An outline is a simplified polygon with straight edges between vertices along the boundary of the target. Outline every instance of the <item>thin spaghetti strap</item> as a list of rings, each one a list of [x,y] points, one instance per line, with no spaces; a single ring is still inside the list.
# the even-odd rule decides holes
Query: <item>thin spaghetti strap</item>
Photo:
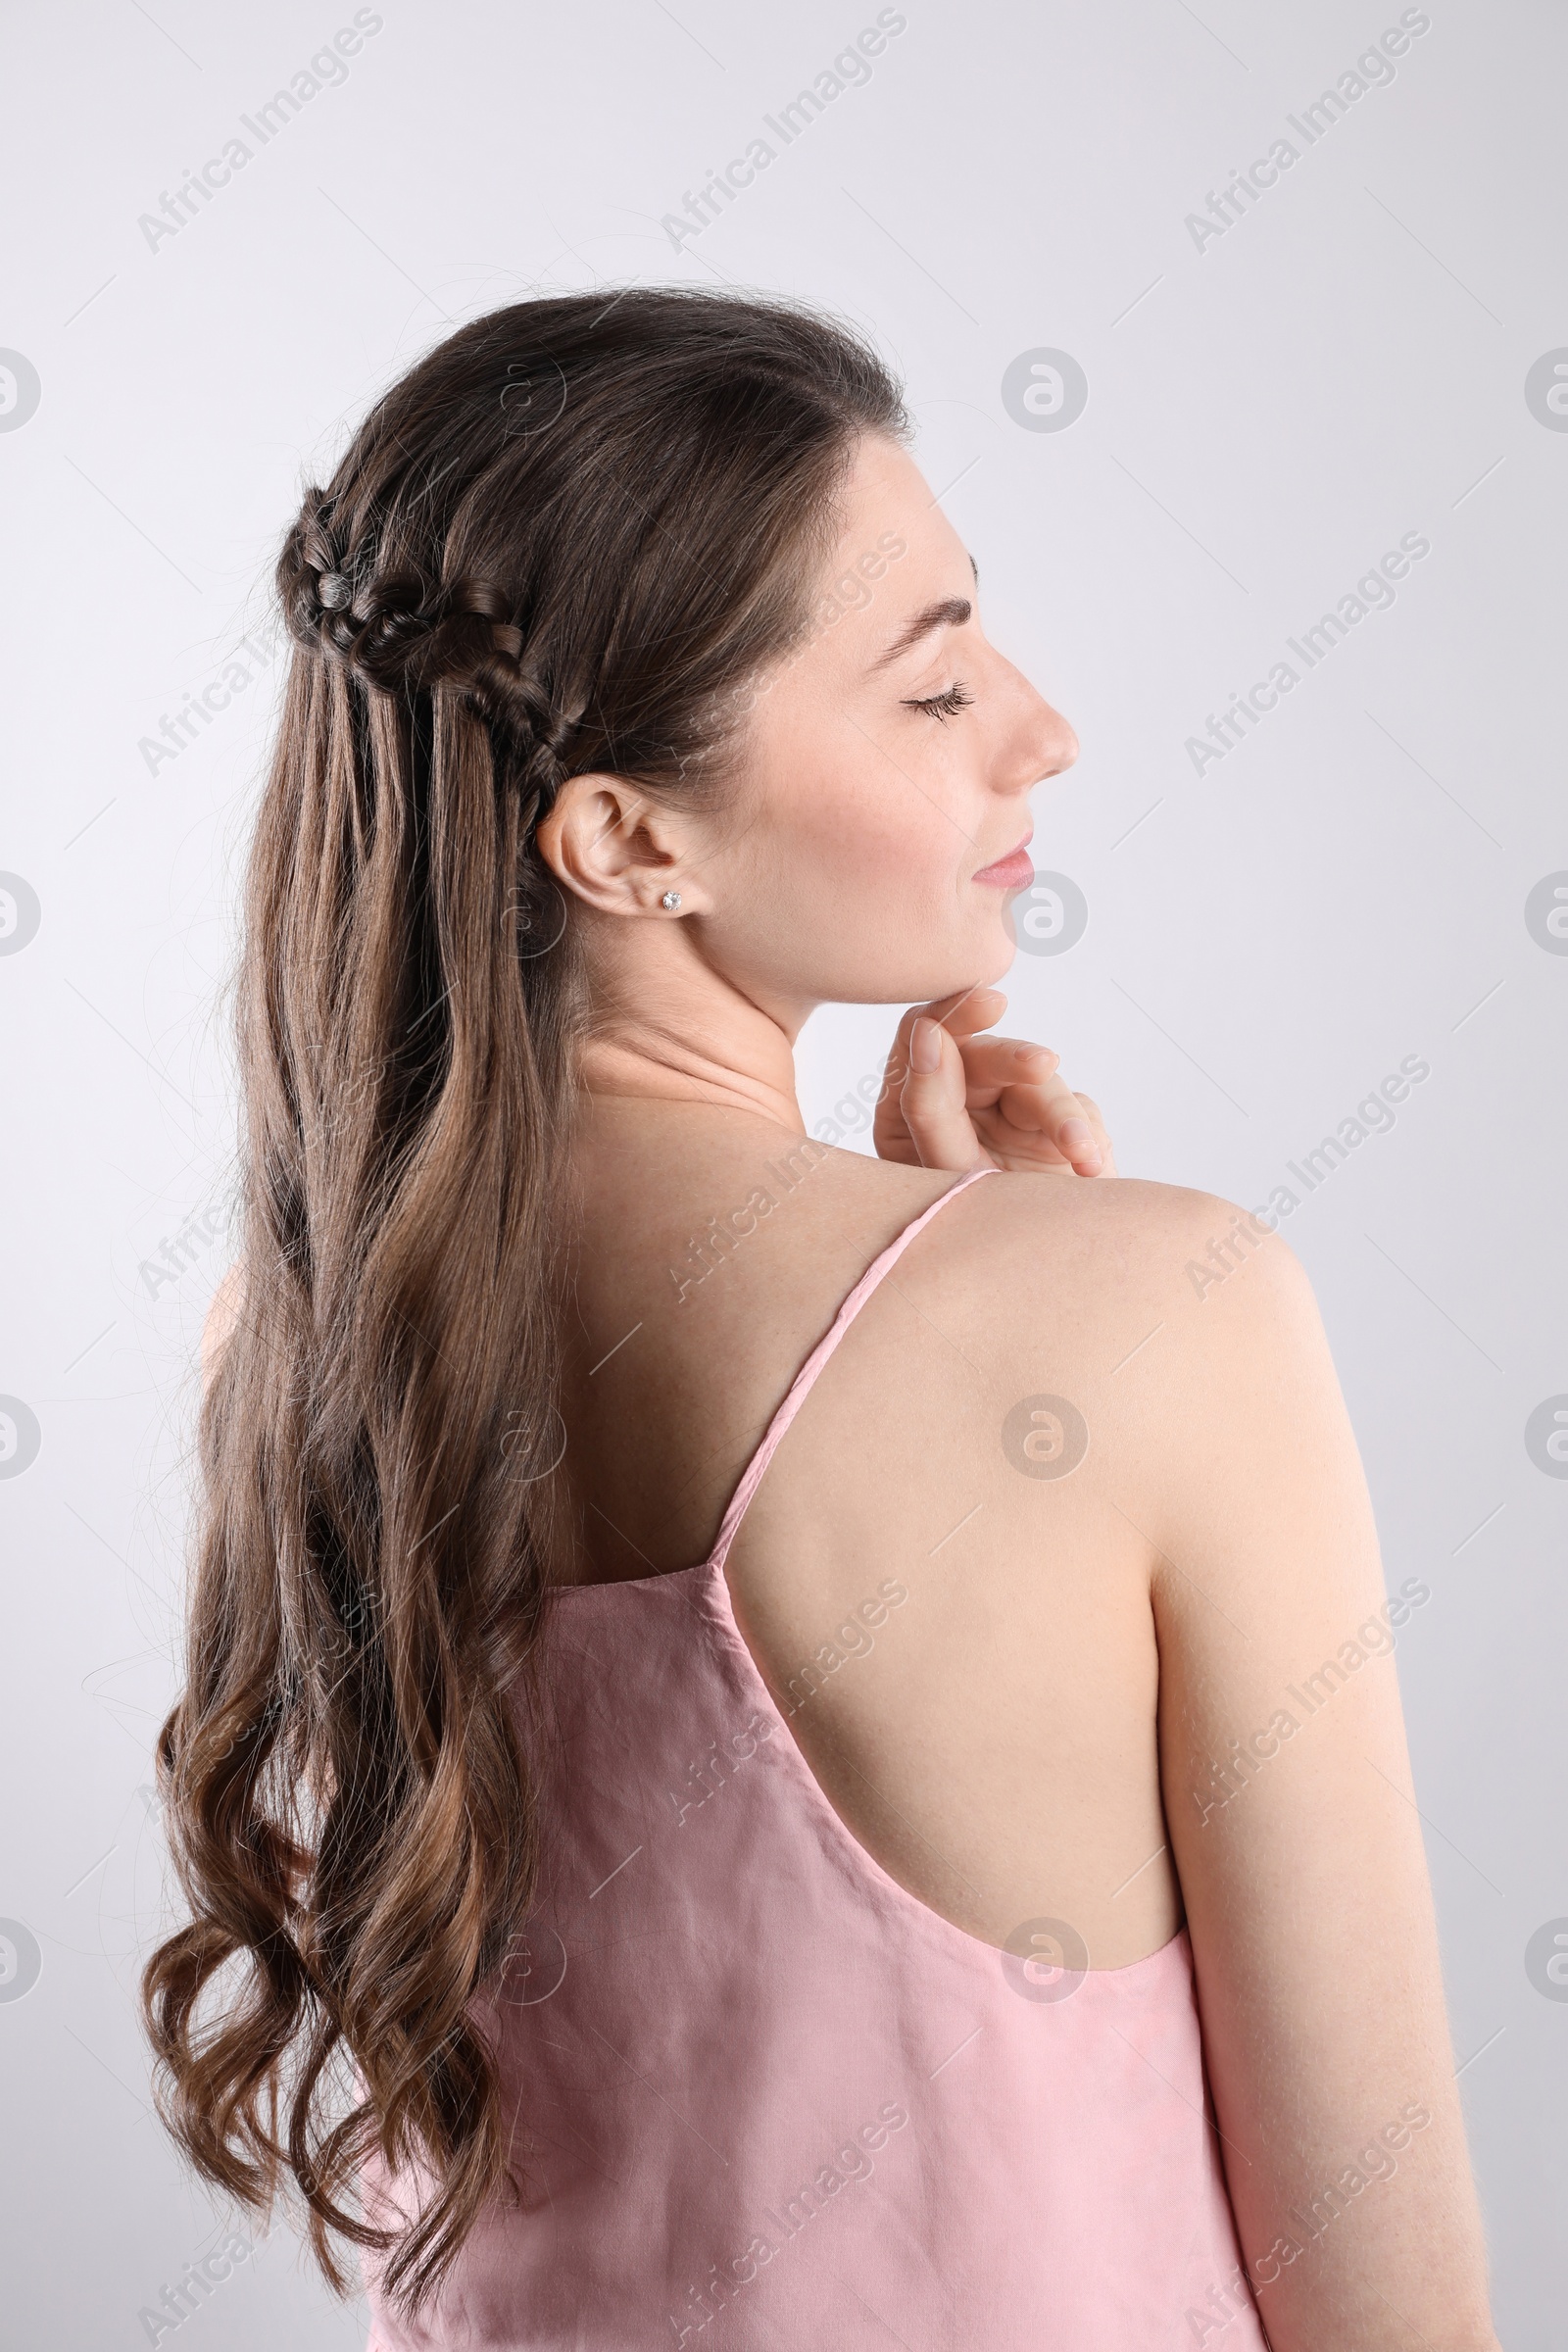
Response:
[[[748,1465],[726,1510],[708,1566],[721,1571],[737,1531],[777,1447],[853,1321],[906,1248],[951,1200],[974,1182],[999,1170],[989,1163],[966,1173],[913,1219],[870,1264],[843,1301],[834,1320],[799,1371]]]

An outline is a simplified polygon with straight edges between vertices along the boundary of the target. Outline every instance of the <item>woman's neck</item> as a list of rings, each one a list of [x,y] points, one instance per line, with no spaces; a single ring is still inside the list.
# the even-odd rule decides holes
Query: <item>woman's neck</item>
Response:
[[[577,1061],[579,1084],[590,1097],[651,1100],[713,1105],[767,1119],[798,1136],[807,1131],[797,1099],[793,1047],[813,1005],[777,1001],[761,989],[753,992],[708,959],[698,924],[606,920],[591,908],[579,908],[581,963],[587,985],[587,1016]]]
[[[807,1131],[797,1099],[792,1038],[779,1020],[707,974],[708,985],[661,991],[634,1012],[623,1002],[593,1016],[578,1053],[578,1082],[589,1097],[656,1100],[715,1105],[763,1117],[800,1136]]]

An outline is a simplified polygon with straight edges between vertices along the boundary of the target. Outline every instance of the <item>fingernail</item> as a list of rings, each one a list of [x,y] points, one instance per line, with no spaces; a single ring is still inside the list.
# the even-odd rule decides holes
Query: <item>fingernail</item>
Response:
[[[1092,1133],[1086,1122],[1078,1119],[1069,1119],[1063,1122],[1058,1134],[1059,1147],[1068,1158],[1075,1160],[1098,1155]]]
[[[910,1047],[910,1066],[913,1071],[920,1074],[930,1074],[940,1067],[941,1053],[939,1032],[935,1021],[923,1018],[916,1021],[911,1032]]]

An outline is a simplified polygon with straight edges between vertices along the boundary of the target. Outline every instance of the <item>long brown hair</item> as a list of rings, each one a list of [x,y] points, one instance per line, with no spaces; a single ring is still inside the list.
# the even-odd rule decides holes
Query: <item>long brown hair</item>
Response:
[[[166,1825],[190,1918],[148,1962],[143,1993],[165,2119],[203,2175],[259,2210],[292,2178],[327,2279],[348,2283],[333,2233],[384,2254],[384,2288],[409,2309],[437,2285],[483,2207],[512,2177],[492,2050],[472,2011],[532,1903],[538,1824],[513,1702],[537,1654],[557,1546],[559,1181],[583,1010],[566,905],[538,854],[533,827],[565,775],[611,769],[656,789],[698,786],[723,763],[753,679],[800,638],[812,566],[858,437],[903,429],[898,389],[858,339],[797,305],[633,288],[515,304],[463,328],[416,366],[371,412],[324,491],[309,490],[276,570],[295,652],[249,867],[238,1029],[243,1089],[242,1307],[201,1410],[202,1505],[188,1622],[187,1685],[159,1741]],[[372,2229],[353,2207],[356,2169],[370,2150],[433,2185],[402,2233]]]

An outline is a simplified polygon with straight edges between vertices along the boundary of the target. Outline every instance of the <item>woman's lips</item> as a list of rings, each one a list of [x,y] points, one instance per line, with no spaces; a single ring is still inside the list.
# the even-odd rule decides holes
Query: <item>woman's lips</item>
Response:
[[[976,883],[1000,889],[1014,889],[1026,886],[1033,880],[1034,870],[1032,860],[1028,853],[1031,836],[1002,858],[976,872],[972,878]]]

